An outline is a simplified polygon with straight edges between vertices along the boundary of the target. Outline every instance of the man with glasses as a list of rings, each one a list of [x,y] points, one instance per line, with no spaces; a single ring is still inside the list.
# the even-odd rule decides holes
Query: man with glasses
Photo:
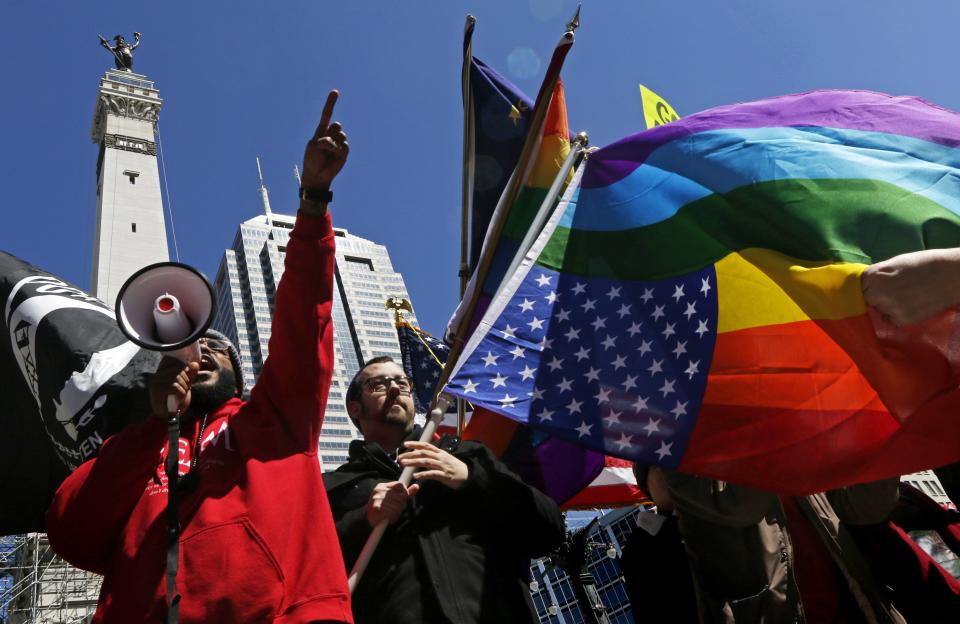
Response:
[[[248,401],[243,400],[241,361],[225,336],[209,330],[200,341],[201,361],[187,364],[166,356],[149,382],[153,417],[108,439],[97,457],[79,467],[60,487],[48,512],[46,525],[53,548],[72,564],[105,576],[93,623],[170,622],[251,623],[353,622],[346,577],[318,463],[318,442],[333,366],[331,315],[334,253],[334,236],[327,206],[333,196],[328,187],[347,159],[348,145],[339,123],[329,123],[337,95],[334,90],[328,98],[317,130],[305,149],[299,212],[286,250],[285,271],[277,289],[270,352]],[[179,480],[175,493],[178,522],[167,520],[168,480],[164,470],[169,396],[175,397],[180,407]],[[176,586],[169,592],[164,560]]]
[[[529,559],[546,555],[564,539],[564,522],[554,501],[521,481],[479,443],[445,436],[435,444],[418,443],[422,429],[414,424],[414,404],[411,383],[400,366],[387,356],[370,360],[355,376],[347,389],[346,404],[349,415],[365,439],[351,442],[348,463],[323,476],[347,568],[352,567],[372,528],[385,519],[390,525],[353,595],[353,615],[358,624],[388,622],[392,624],[449,623],[455,624],[537,622],[529,594]],[[419,469],[408,488],[397,480],[406,465]]]

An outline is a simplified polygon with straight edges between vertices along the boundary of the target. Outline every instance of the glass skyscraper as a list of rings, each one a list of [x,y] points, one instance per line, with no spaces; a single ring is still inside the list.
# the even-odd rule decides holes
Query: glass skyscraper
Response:
[[[348,418],[344,402],[347,386],[362,362],[383,354],[401,360],[393,312],[383,307],[388,297],[409,298],[402,276],[394,270],[385,246],[354,235],[341,228],[335,228],[336,244],[335,282],[333,308],[335,368],[319,444],[322,470],[331,470],[346,461],[349,442],[360,435]],[[231,248],[226,250],[215,281],[218,306],[212,326],[233,340],[241,354],[245,387],[252,387],[267,356],[276,287],[282,275],[286,247],[296,218],[269,212],[241,223]],[[405,317],[416,325],[416,315],[410,314]]]

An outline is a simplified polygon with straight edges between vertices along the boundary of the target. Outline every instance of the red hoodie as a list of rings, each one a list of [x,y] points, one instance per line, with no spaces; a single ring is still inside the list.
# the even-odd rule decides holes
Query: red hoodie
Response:
[[[334,239],[329,215],[311,218],[300,214],[289,240],[283,278],[278,288],[269,357],[248,402],[232,399],[210,414],[200,447],[198,487],[180,498],[180,568],[176,586],[181,595],[180,622],[213,623],[269,622],[288,624],[324,620],[352,622],[351,606],[340,548],[323,485],[317,450],[333,363],[331,318]],[[45,524],[53,547],[69,563],[105,576],[94,623],[161,622],[167,600],[164,584],[166,532],[165,422],[155,417],[107,440],[97,458],[83,464],[61,485],[48,512]],[[186,473],[199,432],[199,422],[186,425],[180,443],[181,474]]]

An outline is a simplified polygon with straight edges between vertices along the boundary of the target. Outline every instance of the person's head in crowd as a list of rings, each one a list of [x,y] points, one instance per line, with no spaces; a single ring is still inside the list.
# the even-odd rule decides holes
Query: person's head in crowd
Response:
[[[674,504],[670,494],[661,468],[655,465],[635,463],[633,469],[637,484],[641,491],[657,505],[658,512],[673,512]]]
[[[386,450],[396,449],[413,428],[415,411],[411,381],[405,374],[402,367],[387,355],[369,360],[355,375],[348,386],[346,398],[346,408],[352,421],[367,441],[376,443]]]
[[[199,341],[201,357],[199,373],[191,388],[192,395],[191,408],[194,412],[204,413],[214,410],[233,397],[242,395],[243,391],[242,371],[239,353],[227,337],[218,331],[208,329]]]

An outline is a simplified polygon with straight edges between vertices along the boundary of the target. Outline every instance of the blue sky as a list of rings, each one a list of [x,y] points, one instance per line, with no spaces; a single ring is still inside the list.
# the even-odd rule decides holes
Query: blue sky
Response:
[[[548,58],[577,2],[570,0],[263,2],[208,0],[201,2],[80,2],[38,0],[3,4],[0,64],[5,86],[0,102],[0,198],[5,224],[0,227],[0,247],[85,288],[89,286],[94,218],[96,147],[88,139],[99,77],[112,62],[95,37],[143,32],[143,42],[135,57],[136,69],[154,79],[166,103],[161,116],[161,135],[180,257],[214,278],[223,249],[231,243],[239,222],[260,213],[254,157],[260,155],[275,212],[296,210],[293,170],[330,87],[342,90],[336,114],[350,136],[351,160],[335,184],[335,225],[388,246],[395,267],[403,273],[423,327],[440,333],[457,302],[461,152],[460,48],[465,14],[478,16],[474,52],[533,96]],[[640,81],[666,97],[682,116],[717,105],[818,88],[858,88],[921,96],[951,109],[960,109],[954,26],[960,21],[960,4],[943,0],[912,4],[882,0],[812,0],[802,3],[773,0],[673,1],[585,0],[580,30],[563,72],[572,129],[589,131],[593,145],[603,145],[644,128],[637,86]]]

